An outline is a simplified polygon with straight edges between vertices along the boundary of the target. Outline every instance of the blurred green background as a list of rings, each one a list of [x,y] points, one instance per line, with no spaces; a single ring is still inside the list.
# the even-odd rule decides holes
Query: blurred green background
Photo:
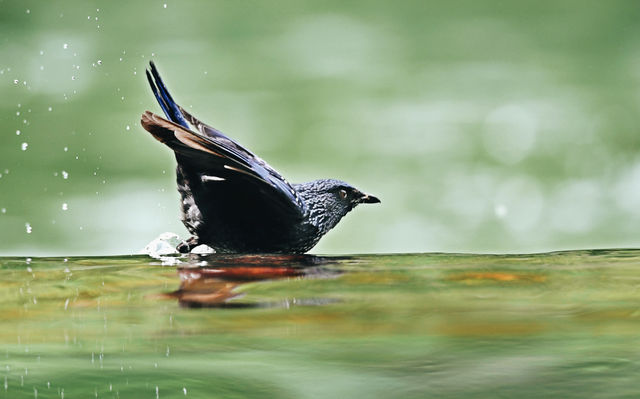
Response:
[[[180,223],[172,154],[139,126],[139,116],[146,108],[160,113],[143,74],[148,61],[154,58],[176,100],[196,115],[241,142],[294,182],[326,177],[340,178],[383,199],[380,206],[362,206],[352,213],[312,251],[318,253],[458,251],[471,252],[525,252],[567,248],[638,247],[640,240],[640,4],[636,1],[418,2],[184,1],[0,1],[0,255],[133,254],[163,231],[187,234]]]

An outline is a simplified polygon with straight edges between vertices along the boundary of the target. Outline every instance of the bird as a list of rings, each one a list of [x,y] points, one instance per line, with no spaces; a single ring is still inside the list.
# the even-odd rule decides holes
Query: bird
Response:
[[[362,192],[346,182],[335,179],[321,179],[293,185],[263,160],[220,131],[200,121],[175,102],[164,83],[152,60],[145,72],[151,89],[166,119],[148,110],[141,115],[141,126],[156,139],[173,150],[177,162],[176,173],[177,188],[181,198],[182,221],[191,236],[177,245],[176,250],[181,253],[187,253],[204,243],[217,253],[252,254],[300,254],[308,251],[349,212],[359,204],[381,202],[377,197]]]

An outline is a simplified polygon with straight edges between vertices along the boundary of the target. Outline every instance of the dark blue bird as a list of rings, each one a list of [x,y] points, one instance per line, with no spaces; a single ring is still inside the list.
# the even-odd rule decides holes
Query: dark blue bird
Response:
[[[158,140],[173,150],[177,161],[177,178],[178,190],[181,196],[182,221],[192,236],[176,248],[181,252],[188,252],[197,245],[206,244],[218,252],[233,253],[303,253],[309,250],[354,207],[361,203],[380,203],[376,197],[363,193],[345,182],[332,179],[323,179],[300,184],[291,184],[265,162],[216,129],[201,122],[173,101],[153,62],[146,74],[152,90],[167,119],[148,111],[142,114],[141,125]]]

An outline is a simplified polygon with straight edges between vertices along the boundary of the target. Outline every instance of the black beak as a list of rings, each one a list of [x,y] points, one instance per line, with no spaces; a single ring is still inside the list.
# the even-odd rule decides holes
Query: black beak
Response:
[[[381,202],[377,197],[367,194],[362,193],[361,197],[359,198],[358,203],[379,203]]]

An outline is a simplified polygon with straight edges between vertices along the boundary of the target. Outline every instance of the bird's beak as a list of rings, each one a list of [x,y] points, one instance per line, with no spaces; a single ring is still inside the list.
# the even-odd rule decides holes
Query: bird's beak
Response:
[[[381,202],[377,197],[367,194],[362,193],[362,196],[359,198],[358,203],[379,203]]]

